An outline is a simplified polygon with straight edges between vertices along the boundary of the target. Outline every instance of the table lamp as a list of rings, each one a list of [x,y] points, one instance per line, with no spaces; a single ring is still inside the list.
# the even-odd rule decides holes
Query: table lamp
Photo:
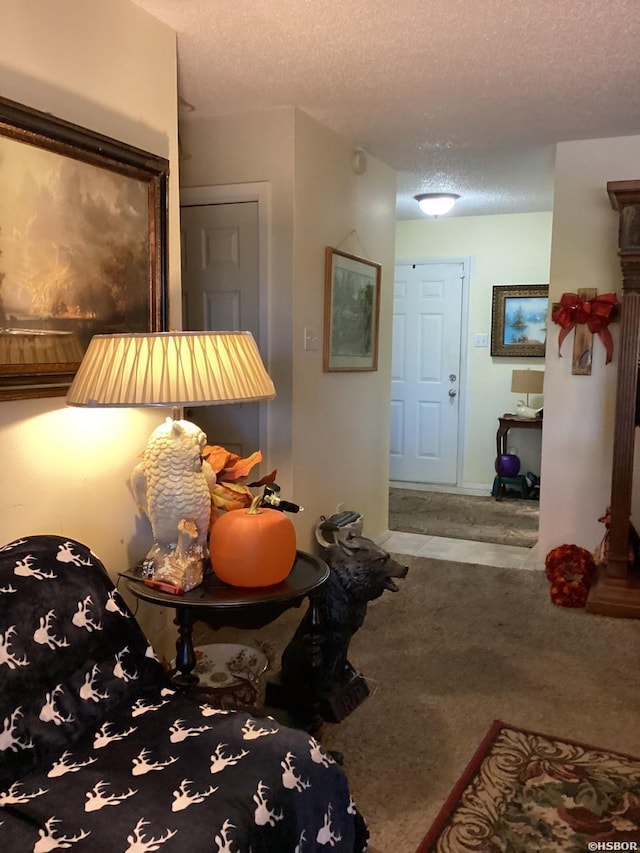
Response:
[[[147,584],[179,595],[202,582],[211,507],[210,486],[215,485],[215,473],[200,455],[208,440],[206,434],[193,423],[179,418],[181,407],[258,401],[275,397],[274,385],[266,371],[253,336],[247,332],[171,332],[165,333],[96,335],[92,338],[66,397],[67,405],[90,407],[173,407],[173,415],[152,432],[142,458],[131,474],[131,486],[139,506],[151,523],[154,542],[142,565]]]
[[[538,395],[543,393],[544,378],[544,371],[526,369],[526,370],[513,369],[512,374],[511,391],[515,393],[526,394],[526,404],[520,399],[517,404],[517,412],[519,416],[524,417],[534,418],[538,416],[541,409],[533,409],[529,407],[529,394],[536,394]]]

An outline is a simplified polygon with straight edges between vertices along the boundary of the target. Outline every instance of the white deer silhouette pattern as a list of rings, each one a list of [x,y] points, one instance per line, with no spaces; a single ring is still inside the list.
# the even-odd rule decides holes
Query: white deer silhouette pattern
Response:
[[[101,840],[114,831],[113,849],[125,853],[169,853],[181,850],[180,829],[201,822],[211,853],[249,853],[260,833],[268,832],[277,848],[281,837],[291,839],[280,846],[300,853],[319,848],[354,851],[340,842],[357,812],[352,798],[335,791],[335,774],[325,780],[325,770],[335,763],[314,738],[282,727],[273,717],[259,718],[194,700],[188,703],[183,693],[169,688],[153,648],[147,643],[120,594],[105,583],[101,563],[77,542],[54,536],[46,559],[33,537],[0,546],[0,677],[11,679],[45,670],[49,680],[35,676],[42,692],[9,707],[0,692],[0,760],[21,761],[38,754],[43,731],[62,747],[49,754],[40,770],[0,783],[0,848],[12,853],[11,824],[24,811],[31,836],[20,853],[100,849]],[[290,814],[303,799],[305,819],[292,836]],[[81,740],[71,740],[67,733],[81,725],[87,714],[92,724]],[[225,786],[244,795],[237,808],[224,794]],[[28,610],[9,614],[22,595],[31,602]],[[109,652],[96,658],[90,650],[107,641]],[[155,667],[157,683],[143,684],[148,667]],[[74,661],[72,673],[63,674],[66,658]],[[75,649],[89,650],[79,666]],[[65,577],[74,578],[75,585],[65,589]]]

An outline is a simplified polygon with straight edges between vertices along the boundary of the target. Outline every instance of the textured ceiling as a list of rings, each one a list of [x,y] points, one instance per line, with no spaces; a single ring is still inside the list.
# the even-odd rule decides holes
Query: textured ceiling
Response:
[[[348,138],[398,171],[398,218],[421,218],[412,196],[419,192],[447,191],[461,194],[453,216],[550,210],[552,205],[553,146],[557,141],[640,134],[640,0],[299,0],[134,0],[177,32],[180,97],[194,108],[193,115],[210,115],[294,105]]]

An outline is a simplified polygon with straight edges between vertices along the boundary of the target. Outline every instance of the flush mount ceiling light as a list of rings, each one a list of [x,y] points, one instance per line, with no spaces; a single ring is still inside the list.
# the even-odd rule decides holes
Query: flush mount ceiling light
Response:
[[[459,194],[449,193],[424,193],[413,196],[418,203],[421,209],[425,214],[436,217],[445,214],[451,210],[459,197]]]

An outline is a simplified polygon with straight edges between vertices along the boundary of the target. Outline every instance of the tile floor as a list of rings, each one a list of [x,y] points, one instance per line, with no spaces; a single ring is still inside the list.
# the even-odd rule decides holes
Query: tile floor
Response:
[[[427,557],[464,563],[530,570],[544,570],[544,558],[540,556],[537,545],[531,548],[494,544],[393,531],[388,532],[377,541],[388,551],[399,554]]]

